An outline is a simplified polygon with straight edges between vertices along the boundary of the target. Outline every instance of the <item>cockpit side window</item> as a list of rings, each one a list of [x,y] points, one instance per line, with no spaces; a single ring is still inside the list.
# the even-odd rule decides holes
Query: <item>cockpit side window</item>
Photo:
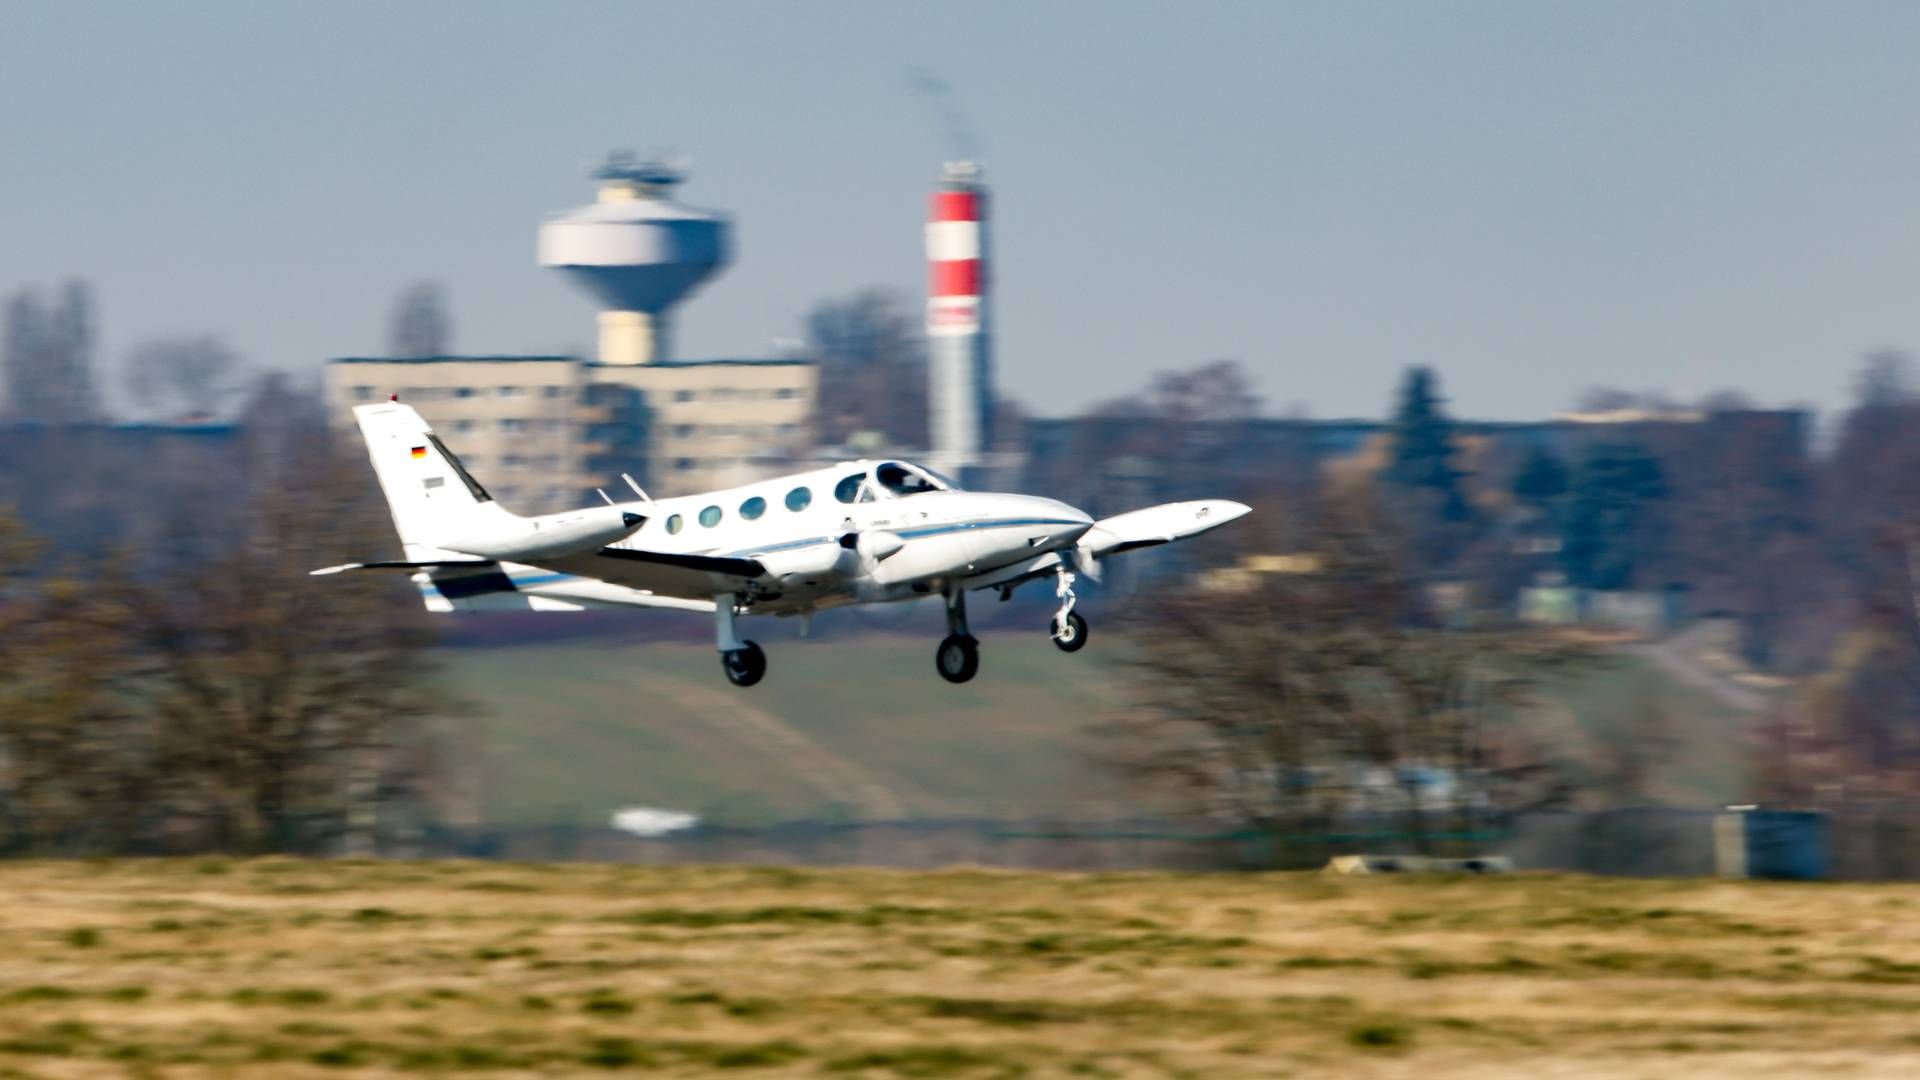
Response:
[[[857,501],[866,478],[864,474],[857,473],[846,476],[838,482],[834,489],[834,498],[841,503],[851,504]]]
[[[924,473],[896,462],[884,462],[877,467],[874,476],[879,485],[896,496],[904,497],[922,493],[941,490],[940,485]]]
[[[964,490],[952,478],[936,470],[917,464],[914,468],[932,478],[942,488],[949,491],[958,492]]]

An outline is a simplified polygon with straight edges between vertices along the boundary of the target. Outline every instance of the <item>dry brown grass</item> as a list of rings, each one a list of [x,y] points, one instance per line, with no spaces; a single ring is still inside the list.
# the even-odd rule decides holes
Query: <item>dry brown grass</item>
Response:
[[[1317,876],[1048,875],[966,871],[926,874],[778,869],[195,860],[0,864],[0,1076],[337,1076],[424,1072],[973,1076],[1920,1076],[1920,887],[1622,881],[1560,877],[1335,880]]]

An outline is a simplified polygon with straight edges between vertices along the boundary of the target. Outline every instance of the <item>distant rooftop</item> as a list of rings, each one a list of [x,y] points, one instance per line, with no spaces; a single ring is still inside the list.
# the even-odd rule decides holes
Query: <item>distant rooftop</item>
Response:
[[[609,364],[573,356],[557,355],[446,355],[423,357],[383,357],[379,356],[339,357],[327,359],[328,364],[425,364],[448,363],[576,363],[595,368],[607,367],[616,368],[650,367],[657,368],[690,368],[720,366],[800,366],[814,364],[811,359],[786,357],[774,358],[723,358],[661,361],[638,365],[624,364]]]
[[[641,364],[604,363],[600,361],[586,361],[588,367],[629,368],[690,368],[720,366],[797,366],[812,365],[814,361],[802,358],[727,358],[655,361]]]
[[[1707,414],[1701,410],[1675,407],[1661,408],[1628,407],[1611,409],[1566,411],[1554,414],[1553,420],[1579,424],[1692,423],[1704,420]]]
[[[423,357],[368,356],[354,357],[337,357],[326,360],[330,364],[416,364],[449,363],[546,363],[559,362],[576,363],[581,362],[579,357],[561,355],[442,355]]]
[[[54,423],[36,420],[0,419],[0,432],[29,432],[52,431],[91,433],[102,432],[126,435],[180,435],[222,437],[234,434],[240,430],[242,425],[232,420],[192,419],[176,421],[146,420],[141,421],[99,420],[70,423]]]

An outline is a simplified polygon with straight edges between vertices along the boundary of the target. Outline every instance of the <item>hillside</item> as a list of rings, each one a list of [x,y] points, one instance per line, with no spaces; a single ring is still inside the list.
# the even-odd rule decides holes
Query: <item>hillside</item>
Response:
[[[472,706],[449,727],[455,768],[472,780],[486,820],[494,824],[604,823],[616,807],[645,805],[695,811],[712,820],[738,824],[810,818],[986,817],[1000,820],[1099,819],[1136,811],[1089,759],[1085,729],[1126,692],[1113,639],[1064,656],[1034,633],[983,633],[981,676],[964,686],[947,685],[932,671],[933,638],[875,633],[777,643],[767,682],[744,691],[725,684],[710,646],[683,642],[612,643],[602,640],[442,650],[448,694]],[[1742,798],[1745,714],[1673,680],[1645,661],[1625,656],[1540,688],[1545,704],[1527,722],[1569,760],[1589,757],[1594,736],[1630,724],[1641,709],[1657,709],[1671,741],[1654,776],[1659,796],[1681,804],[1708,805]]]
[[[410,1074],[970,1076],[1724,1077],[1920,1075],[1920,944],[1912,920],[1920,888],[1609,880],[1568,877],[1333,879],[1317,875],[1065,875],[265,860],[0,863],[0,1076],[318,1077]]]

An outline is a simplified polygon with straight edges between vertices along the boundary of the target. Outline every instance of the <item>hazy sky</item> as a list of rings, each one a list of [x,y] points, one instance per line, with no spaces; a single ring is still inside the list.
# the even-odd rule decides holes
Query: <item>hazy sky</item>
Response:
[[[909,89],[904,70],[922,65],[953,83],[978,134],[994,187],[1001,386],[1039,413],[1055,415],[1135,387],[1153,370],[1236,356],[1256,373],[1271,412],[1302,403],[1315,415],[1380,415],[1403,365],[1433,363],[1460,414],[1519,418],[1558,409],[1596,382],[1688,396],[1737,385],[1767,403],[1843,401],[1859,353],[1884,344],[1920,347],[1920,3],[1070,3],[808,4],[0,3],[0,291],[81,273],[99,284],[108,359],[144,335],[214,329],[260,365],[309,369],[324,357],[380,350],[391,297],[408,280],[433,276],[448,285],[461,352],[545,351],[594,341],[593,306],[533,259],[540,218],[591,199],[583,168],[616,146],[676,148],[694,162],[685,200],[735,215],[738,262],[680,311],[681,356],[764,355],[771,339],[796,337],[812,301],[880,283],[922,300],[924,199],[950,147],[928,103]]]

